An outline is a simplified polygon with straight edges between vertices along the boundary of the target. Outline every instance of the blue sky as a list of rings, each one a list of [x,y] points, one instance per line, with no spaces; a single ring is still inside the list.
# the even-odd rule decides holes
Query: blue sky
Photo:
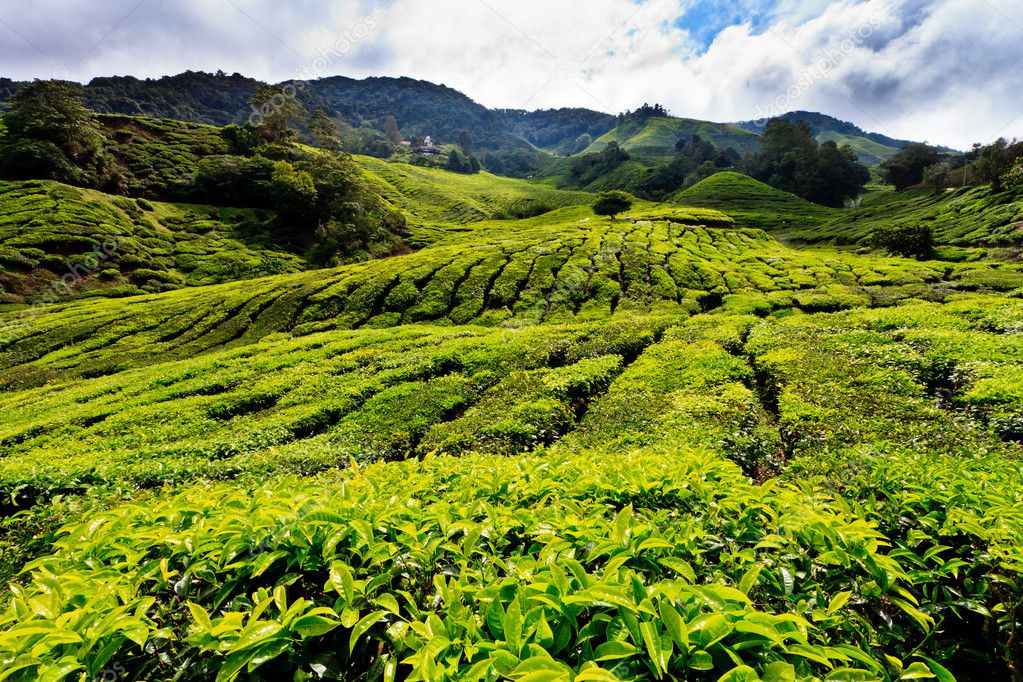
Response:
[[[36,0],[28,4],[7,0],[0,16],[0,75],[20,79],[59,77],[83,81],[99,75],[158,76],[192,70],[239,72],[269,81],[326,76],[408,76],[452,86],[488,106],[518,108],[580,106],[615,112],[657,100],[678,115],[724,121],[757,118],[795,109],[822,111],[888,135],[964,147],[1000,136],[1023,136],[1023,2],[1015,0],[739,0],[732,2],[692,0],[291,0]]]
[[[723,29],[748,22],[755,33],[762,33],[773,21],[776,2],[752,3],[713,2],[708,0],[703,0],[683,10],[681,14],[672,21],[672,25],[689,33],[699,53],[705,52]]]

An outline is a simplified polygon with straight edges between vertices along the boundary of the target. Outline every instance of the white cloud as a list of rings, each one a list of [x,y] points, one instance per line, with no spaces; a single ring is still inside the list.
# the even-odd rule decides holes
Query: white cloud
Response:
[[[758,13],[755,19],[725,28],[705,47],[674,23],[684,11],[715,12],[706,0],[491,0],[383,0],[371,1],[302,0],[286,3],[257,0],[117,0],[102,1],[42,0],[5,9],[0,29],[0,62],[12,77],[66,75],[83,81],[95,75],[124,74],[155,76],[192,69],[237,71],[263,79],[284,80],[302,73],[355,76],[402,75],[447,84],[488,106],[522,108],[582,106],[615,112],[657,100],[679,115],[720,120],[750,119],[780,103],[786,108],[822,111],[890,135],[963,147],[1001,135],[1023,134],[1023,4],[1006,0],[744,0],[742,7]],[[350,34],[369,15],[374,27],[356,40]],[[327,62],[316,58],[340,43],[347,49]],[[826,57],[826,79],[813,66]],[[847,39],[865,26],[871,29],[850,44]]]

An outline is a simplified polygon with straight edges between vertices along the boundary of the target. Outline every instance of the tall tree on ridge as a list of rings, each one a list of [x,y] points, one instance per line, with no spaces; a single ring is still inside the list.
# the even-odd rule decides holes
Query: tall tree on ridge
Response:
[[[308,125],[309,132],[319,147],[333,151],[339,150],[341,145],[340,138],[340,134],[337,126],[322,107],[318,107],[311,116]]]
[[[402,140],[397,121],[393,115],[389,115],[386,119],[384,125],[384,131],[387,138],[394,144],[399,144]]]

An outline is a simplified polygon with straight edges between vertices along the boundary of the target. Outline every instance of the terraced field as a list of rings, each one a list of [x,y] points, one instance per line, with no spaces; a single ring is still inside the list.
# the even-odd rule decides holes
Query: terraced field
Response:
[[[1017,248],[1023,243],[1023,203],[1013,193],[996,193],[985,186],[941,191],[916,189],[902,192],[878,191],[866,195],[861,206],[851,216],[847,211],[810,228],[793,229],[789,234],[793,237],[815,242],[832,241],[851,243],[862,241],[879,227],[914,225],[931,227],[937,243],[961,247],[996,248],[1000,247]]]
[[[66,274],[75,277],[72,296],[85,294],[124,295],[224,282],[305,269],[305,261],[272,240],[268,227],[269,217],[255,211],[129,199],[48,181],[0,182],[0,303],[31,302]],[[88,261],[98,245],[111,244],[100,262]]]
[[[13,386],[35,385],[59,376],[98,376],[129,367],[194,356],[210,350],[243,346],[280,332],[299,336],[332,329],[382,328],[413,323],[518,327],[529,324],[575,322],[659,312],[685,316],[718,307],[763,315],[792,306],[805,311],[832,310],[912,298],[941,298],[958,290],[1013,290],[1023,285],[1023,273],[1018,266],[951,265],[900,260],[879,260],[845,254],[800,252],[784,248],[761,231],[708,228],[666,220],[610,221],[591,218],[564,221],[556,214],[519,222],[483,223],[475,229],[409,255],[344,267],[124,300],[95,301],[57,306],[44,316],[25,311],[4,317],[0,345],[0,377]]]
[[[30,584],[16,591],[1,646],[31,676],[64,664],[96,674],[112,663],[160,679],[184,668],[196,679],[231,669],[237,659],[266,678],[322,663],[343,675],[379,663],[454,678],[485,672],[603,670],[622,679],[656,677],[659,671],[783,671],[814,676],[837,670],[869,680],[948,672],[932,655],[963,674],[978,660],[998,660],[1011,631],[1021,561],[1018,426],[1022,397],[1005,378],[1020,373],[1023,308],[1016,300],[970,294],[949,302],[770,318],[724,314],[622,316],[587,324],[536,325],[519,328],[414,325],[319,332],[291,340],[280,338],[100,377],[5,393],[2,480],[16,507],[39,503],[75,518],[79,495],[99,496],[99,508],[57,540],[55,556],[36,563]],[[61,611],[93,624],[109,658],[57,643],[83,625],[43,626]],[[256,623],[265,633],[256,649],[245,644]],[[30,659],[29,646],[62,657]],[[645,647],[651,628],[660,643],[652,654]],[[179,486],[193,478],[235,480]]]

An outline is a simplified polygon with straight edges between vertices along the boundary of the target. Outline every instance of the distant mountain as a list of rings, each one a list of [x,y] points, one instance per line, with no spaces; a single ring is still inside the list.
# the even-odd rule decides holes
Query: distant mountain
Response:
[[[564,109],[543,111],[491,110],[452,88],[409,78],[372,77],[360,80],[336,76],[303,82],[289,81],[281,84],[295,87],[297,99],[310,111],[320,107],[354,127],[368,127],[381,132],[388,116],[395,116],[404,137],[429,135],[441,142],[454,143],[462,130],[470,131],[479,148],[499,148],[531,145],[558,153],[574,153],[581,136],[598,137],[614,127],[615,116],[586,109]],[[85,86],[86,105],[100,113],[140,115],[219,125],[245,122],[252,113],[247,103],[263,82],[237,74],[189,72],[155,79],[140,79],[129,76],[95,78]],[[0,100],[5,99],[23,84],[0,78]]]
[[[446,86],[409,78],[373,77],[360,80],[339,76],[301,82],[291,81],[280,84],[295,86],[298,100],[310,111],[320,106],[355,128],[366,127],[382,132],[387,118],[394,115],[404,137],[429,135],[443,143],[455,143],[462,129],[471,132],[478,149],[539,149],[561,155],[600,151],[612,140],[636,156],[660,157],[673,155],[676,141],[698,135],[721,149],[733,148],[740,153],[754,151],[765,121],[749,121],[732,124],[662,116],[644,117],[617,116],[584,108],[569,108],[535,111],[512,109],[489,109],[462,93]],[[178,75],[149,79],[121,76],[95,78],[84,87],[87,106],[101,113],[140,115],[219,125],[245,122],[252,113],[247,103],[263,82],[238,74],[187,71]],[[863,163],[876,164],[911,142],[864,131],[853,124],[821,113],[798,111],[784,116],[808,124],[819,141],[831,140],[853,146]],[[0,111],[6,98],[24,84],[0,77]]]
[[[511,129],[536,146],[563,155],[578,153],[586,149],[595,140],[615,127],[617,118],[613,115],[582,108],[563,108],[558,109],[531,111],[508,109],[500,111],[506,116],[506,120]]]
[[[819,142],[834,141],[840,145],[849,144],[856,152],[860,161],[866,165],[875,165],[896,154],[901,148],[914,143],[914,141],[897,139],[878,133],[867,132],[852,123],[821,113],[805,111],[793,111],[781,116],[787,120],[806,124]],[[761,134],[766,126],[766,120],[735,122],[736,126]],[[955,151],[946,147],[938,147],[944,151]]]

